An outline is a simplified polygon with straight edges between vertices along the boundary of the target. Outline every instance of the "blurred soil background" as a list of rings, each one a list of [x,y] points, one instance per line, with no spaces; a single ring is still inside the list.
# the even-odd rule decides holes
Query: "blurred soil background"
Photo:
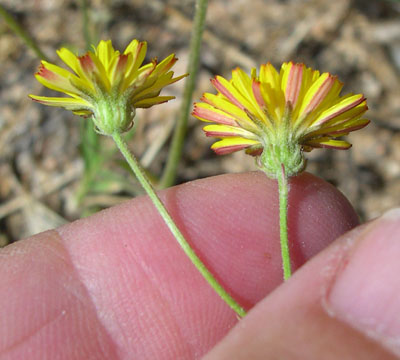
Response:
[[[286,0],[210,0],[201,58],[201,67],[194,96],[194,102],[205,92],[213,92],[209,79],[217,73],[229,77],[232,68],[239,66],[250,72],[251,67],[270,61],[279,68],[281,62],[289,60],[304,62],[309,66],[338,75],[345,84],[344,92],[363,92],[368,99],[370,126],[349,136],[354,148],[348,151],[314,150],[309,155],[308,170],[337,186],[349,199],[364,221],[378,216],[391,207],[400,206],[400,2],[386,0]],[[0,18],[0,245],[5,244],[116,204],[140,193],[140,189],[120,163],[120,157],[115,152],[102,167],[122,176],[106,180],[98,173],[98,186],[93,185],[81,202],[77,198],[84,170],[84,162],[80,151],[82,119],[63,109],[46,107],[33,102],[26,96],[31,93],[54,96],[36,81],[33,75],[39,64],[39,60]],[[193,0],[127,0],[107,1],[89,0],[90,30],[96,34],[95,43],[100,39],[112,39],[114,46],[122,51],[134,37],[148,42],[148,60],[156,55],[160,60],[174,51],[180,60],[174,68],[177,75],[185,73],[194,5]],[[13,15],[36,40],[48,58],[59,65],[55,50],[63,45],[82,53],[86,50],[79,2],[66,0],[0,0],[1,4]],[[179,108],[183,86],[182,82],[164,90],[163,94],[176,95],[178,99],[137,114],[136,135],[129,140],[130,147],[154,176],[160,176],[166,158],[170,135]],[[219,174],[255,170],[254,160],[242,152],[218,157],[209,148],[213,140],[205,137],[201,129],[203,124],[191,117],[182,161],[180,165],[178,183]],[[113,147],[109,139],[101,138],[100,148],[109,154]]]

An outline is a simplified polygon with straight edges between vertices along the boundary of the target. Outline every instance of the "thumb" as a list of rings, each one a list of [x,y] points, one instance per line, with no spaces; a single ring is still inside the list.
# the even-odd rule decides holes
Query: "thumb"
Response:
[[[209,360],[238,359],[348,359],[356,360],[377,359],[396,359],[400,354],[400,303],[397,298],[400,291],[400,264],[397,257],[400,252],[400,208],[389,212],[378,220],[355,229],[342,237],[313,259],[301,269],[288,281],[269,295],[251,311],[205,359]]]

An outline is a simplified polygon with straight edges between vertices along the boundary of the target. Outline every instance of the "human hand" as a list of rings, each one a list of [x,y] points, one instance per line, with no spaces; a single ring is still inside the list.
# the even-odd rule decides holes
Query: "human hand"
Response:
[[[142,197],[55,230],[47,232],[9,246],[0,252],[1,292],[0,359],[198,359],[220,342],[205,358],[214,359],[393,359],[379,344],[348,324],[347,314],[367,318],[365,311],[380,310],[375,320],[395,337],[400,328],[396,316],[396,300],[389,304],[386,297],[394,297],[400,285],[398,278],[393,277],[398,266],[394,238],[400,227],[386,219],[376,223],[385,238],[379,237],[373,225],[364,225],[336,242],[300,270],[286,283],[274,290],[282,281],[279,242],[277,185],[260,173],[223,176],[196,181],[164,191],[161,196],[182,231],[209,268],[237,300],[248,309],[262,300],[245,318],[239,321],[235,315],[209,286],[186,257],[147,198]],[[289,202],[289,237],[293,243],[292,256],[295,269],[324,248],[337,237],[357,224],[357,217],[346,199],[329,184],[307,173],[292,179]],[[361,280],[349,272],[358,266],[363,266]],[[376,286],[375,293],[367,288],[368,284]],[[366,329],[362,322],[356,326]]]

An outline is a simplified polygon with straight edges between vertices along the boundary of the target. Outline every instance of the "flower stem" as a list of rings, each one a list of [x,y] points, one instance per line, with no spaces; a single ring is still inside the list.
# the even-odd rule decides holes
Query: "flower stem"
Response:
[[[280,230],[280,235],[281,253],[283,270],[284,280],[287,280],[291,275],[291,265],[289,248],[288,243],[288,228],[287,224],[288,202],[288,180],[285,172],[285,168],[283,164],[281,164],[282,170],[278,177],[279,197],[279,208]]]
[[[160,181],[160,188],[165,188],[174,184],[175,180],[179,161],[181,157],[185,135],[186,133],[189,114],[192,101],[192,96],[199,66],[200,56],[201,41],[204,28],[208,2],[208,0],[197,0],[194,18],[194,23],[190,43],[189,62],[187,71],[189,74],[188,78],[186,79],[182,102],[179,114],[179,117],[176,124],[166,165]]]
[[[80,3],[81,10],[82,14],[82,28],[84,39],[85,39],[86,49],[88,51],[90,50],[92,42],[92,38],[90,30],[88,5],[88,1],[86,0],[81,0]]]
[[[19,36],[30,49],[35,53],[38,58],[43,60],[47,60],[46,56],[41,50],[35,41],[28,33],[14,18],[1,4],[0,6],[0,14],[4,19],[8,26],[13,30],[15,34]]]
[[[92,119],[88,119],[85,121],[81,122],[80,133],[81,143],[80,150],[84,163],[84,173],[79,186],[76,198],[80,205],[91,188],[97,173],[104,163],[104,155],[101,150],[100,137],[95,133],[94,126]],[[82,0],[79,2],[82,18],[82,31],[85,42],[86,51],[91,50],[92,40],[90,29],[89,7],[88,0]]]
[[[143,170],[138,162],[128,148],[120,133],[115,132],[112,136],[117,146],[126,160],[130,167],[157,209],[159,213],[174,236],[185,253],[210,285],[231,308],[241,317],[245,316],[247,314],[244,310],[226,291],[209,271],[190,246],[176,225],[165,207],[155,192],[153,187],[148,180]]]

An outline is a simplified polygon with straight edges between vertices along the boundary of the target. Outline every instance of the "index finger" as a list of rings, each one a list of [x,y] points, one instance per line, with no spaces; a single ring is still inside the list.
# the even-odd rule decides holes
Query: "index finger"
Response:
[[[3,311],[0,327],[0,355],[13,359],[151,359],[198,358],[218,342],[237,321],[235,314],[214,292],[197,271],[184,254],[147,197],[141,197],[52,231],[41,234],[8,247],[1,252],[0,273],[0,290],[5,296],[0,297],[0,307]],[[259,172],[221,176],[195,181],[161,192],[161,197],[183,233],[210,270],[223,285],[247,310],[282,281],[279,241],[277,185]],[[358,224],[357,216],[348,201],[334,187],[308,173],[291,179],[289,201],[289,236],[294,267],[298,267],[341,234]]]

